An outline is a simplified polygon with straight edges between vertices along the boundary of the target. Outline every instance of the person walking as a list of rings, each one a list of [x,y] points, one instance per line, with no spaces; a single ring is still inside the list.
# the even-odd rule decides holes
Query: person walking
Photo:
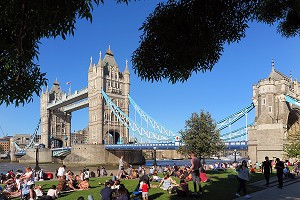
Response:
[[[194,188],[194,192],[197,193],[197,185],[195,184],[197,183],[199,187],[199,191],[198,193],[201,194],[202,194],[201,182],[200,179],[199,175],[200,173],[199,168],[201,167],[201,163],[200,159],[196,157],[195,153],[191,153],[191,171],[193,183]]]
[[[239,193],[242,189],[245,196],[245,198],[251,198],[251,196],[247,194],[246,185],[246,183],[249,179],[249,170],[247,165],[247,161],[245,160],[243,160],[241,165],[239,165],[236,169],[236,170],[238,173],[238,177],[237,177],[239,184],[239,185],[238,189],[235,195],[238,197],[242,196]]]
[[[276,163],[275,168],[277,171],[277,176],[279,185],[278,188],[282,189],[283,187],[283,175],[284,163],[282,161],[281,162],[279,158],[276,158]]]
[[[266,182],[266,186],[269,186],[269,181],[270,175],[272,172],[272,168],[271,161],[270,161],[268,156],[266,156],[265,159],[265,161],[263,161],[262,166],[262,172],[264,175]]]
[[[119,162],[119,172],[123,167],[124,169],[124,165],[123,156],[121,156]]]

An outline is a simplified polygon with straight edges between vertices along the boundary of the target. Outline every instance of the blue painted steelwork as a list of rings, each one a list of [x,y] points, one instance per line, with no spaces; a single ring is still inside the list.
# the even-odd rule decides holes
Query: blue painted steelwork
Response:
[[[71,153],[71,149],[73,148],[70,147],[64,147],[60,148],[55,148],[51,149],[52,151],[52,156],[55,157],[59,157],[66,156]]]
[[[217,122],[217,126],[216,129],[221,130],[235,123],[236,122],[248,113],[255,107],[253,103],[251,103],[251,104],[237,112],[225,118],[224,119]]]
[[[141,137],[144,137],[150,140],[161,141],[171,141],[175,139],[164,135],[163,135],[151,132],[152,131],[146,130],[143,127],[139,126],[124,113],[119,107],[115,105],[103,90],[102,89],[102,94],[107,104],[114,114],[125,127],[129,128],[133,131],[138,133]]]
[[[29,143],[24,147],[26,148],[20,148],[18,144],[15,142],[13,142],[14,145],[16,149],[15,154],[16,155],[23,155],[21,154],[25,155],[26,154],[26,150],[30,147],[32,147],[34,144],[34,140],[38,133],[39,128],[40,126],[41,120],[40,118],[37,126],[33,134],[31,135]]]
[[[246,126],[242,127],[231,132],[226,133],[221,135],[220,137],[223,141],[227,141],[238,138],[242,137],[248,134],[248,132],[247,128],[248,127],[251,126],[255,123],[252,123],[248,125],[247,126],[246,128]]]
[[[295,105],[299,107],[300,107],[300,101],[288,95],[285,96],[286,101]]]
[[[181,143],[177,142],[175,143],[150,143],[132,144],[121,144],[109,145],[105,145],[105,149],[108,150],[153,150],[155,147],[156,149],[157,150],[173,150],[178,149],[179,146],[182,145]]]
[[[105,149],[108,150],[153,150],[154,148],[157,150],[174,150],[178,149],[181,145],[185,145],[184,144],[180,142],[176,142],[174,143],[153,143],[133,144],[119,144],[109,145],[105,145]],[[236,150],[246,149],[248,148],[247,143],[246,141],[237,141],[235,142],[225,142],[226,149],[238,149]]]
[[[155,120],[140,108],[130,96],[128,93],[128,97],[130,101],[134,108],[144,120],[152,126],[156,131],[156,128],[159,132],[160,133],[167,136],[167,137],[171,137],[171,136],[175,137],[175,133],[174,135],[173,131],[169,130],[163,126],[161,125]]]

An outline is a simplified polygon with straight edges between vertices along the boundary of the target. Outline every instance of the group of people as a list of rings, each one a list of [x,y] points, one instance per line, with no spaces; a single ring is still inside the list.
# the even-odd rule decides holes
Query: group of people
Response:
[[[289,164],[282,161],[278,158],[275,159],[275,161],[271,161],[267,155],[264,160],[261,164],[259,169],[264,175],[266,182],[265,186],[269,186],[270,182],[270,175],[272,174],[273,168],[276,169],[276,174],[278,182],[278,188],[281,189],[283,188],[283,178],[286,177],[293,179],[294,175],[290,173],[289,166]],[[252,171],[252,165],[249,170],[246,159],[245,161],[244,159],[241,164],[236,168],[236,170],[238,174],[238,180],[239,184],[238,189],[235,196],[239,197],[240,195],[240,191],[243,190],[243,194],[244,192],[246,198],[250,198],[251,196],[247,194],[246,186],[246,182],[249,180],[250,174]]]
[[[57,170],[57,177],[59,181],[57,185],[52,185],[48,191],[43,191],[43,185],[36,185],[37,181],[43,180],[44,178],[42,174],[43,170],[35,171],[30,167],[26,167],[24,173],[19,169],[15,174],[12,169],[6,174],[1,174],[1,183],[6,185],[4,188],[0,188],[3,199],[8,198],[6,199],[19,197],[23,199],[27,199],[31,200],[39,198],[41,199],[50,200],[58,198],[60,193],[71,190],[86,190],[90,187],[89,180],[90,176],[89,169],[85,169],[81,170],[79,174],[75,175],[71,170],[66,171],[66,166],[64,165]]]

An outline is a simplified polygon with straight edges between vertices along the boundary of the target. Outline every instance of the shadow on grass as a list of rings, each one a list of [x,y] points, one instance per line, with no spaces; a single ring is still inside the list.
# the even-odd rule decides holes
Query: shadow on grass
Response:
[[[158,199],[161,195],[165,194],[162,192],[158,192],[160,193],[157,193],[149,195],[149,199]]]
[[[235,194],[238,188],[238,182],[236,176],[236,172],[235,174],[232,170],[220,171],[216,171],[208,170],[206,171],[208,178],[209,178],[214,182],[211,182],[201,183],[203,194],[199,197],[178,197],[174,195],[169,196],[169,200],[195,199],[216,200],[214,199],[231,200],[235,198]],[[248,193],[252,193],[261,190],[262,188],[247,185],[247,191]],[[251,182],[255,180],[255,181],[263,179],[263,178],[262,174],[254,174],[252,175],[253,179],[252,178]],[[194,191],[193,183],[192,181],[188,182],[188,183],[190,191]]]

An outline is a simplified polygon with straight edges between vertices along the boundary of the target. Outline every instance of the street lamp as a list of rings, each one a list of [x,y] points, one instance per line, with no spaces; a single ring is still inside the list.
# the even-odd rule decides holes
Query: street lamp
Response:
[[[234,149],[234,163],[236,163],[236,155],[237,151],[238,150]]]
[[[38,164],[39,149],[40,144],[39,146],[39,144],[35,144],[34,146],[36,150],[36,161],[35,165],[36,163],[35,170],[36,172],[40,170],[41,169]]]
[[[156,166],[157,166],[156,157],[156,151],[157,147],[153,147],[154,153],[154,161],[153,165]]]

